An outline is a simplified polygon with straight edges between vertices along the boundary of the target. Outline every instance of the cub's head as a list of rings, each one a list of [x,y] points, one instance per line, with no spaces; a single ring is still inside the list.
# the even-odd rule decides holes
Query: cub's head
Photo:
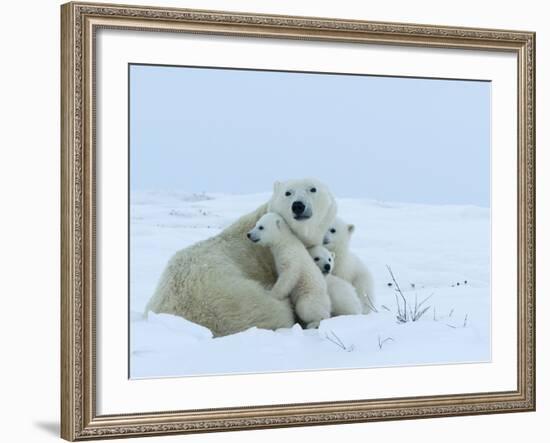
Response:
[[[253,242],[261,245],[268,246],[272,245],[281,239],[281,236],[288,232],[288,226],[282,217],[277,214],[272,212],[268,212],[259,219],[253,229],[247,233],[247,238]]]
[[[329,274],[332,270],[334,266],[334,253],[329,251],[325,247],[321,246],[315,246],[308,249],[310,255],[323,274],[324,275]]]
[[[349,246],[350,239],[355,229],[355,225],[345,223],[341,218],[337,218],[334,222],[329,228],[326,232],[323,239],[323,244],[328,250],[333,251],[347,249]]]
[[[277,213],[284,219],[297,237],[307,246],[311,246],[322,243],[323,237],[326,231],[333,222],[336,215],[337,207],[334,197],[323,183],[315,179],[301,179],[274,183],[273,195],[268,204],[268,211]]]

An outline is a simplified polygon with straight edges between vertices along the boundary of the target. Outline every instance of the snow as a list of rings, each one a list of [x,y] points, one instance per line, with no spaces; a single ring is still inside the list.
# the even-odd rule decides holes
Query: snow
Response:
[[[150,191],[131,192],[130,278],[130,375],[137,378],[328,369],[484,362],[491,360],[490,333],[490,210],[476,206],[432,205],[381,202],[364,199],[338,199],[339,216],[356,226],[351,248],[375,274],[377,312],[368,315],[335,317],[322,322],[318,330],[304,330],[297,324],[291,328],[274,331],[252,328],[230,336],[214,338],[208,329],[177,316],[143,312],[168,259],[178,250],[216,234],[242,215],[255,209],[269,198],[270,194],[236,195]],[[419,310],[430,307],[420,319],[403,323],[397,321],[397,299],[402,310],[403,304],[386,266],[390,266],[410,308],[428,298]]]

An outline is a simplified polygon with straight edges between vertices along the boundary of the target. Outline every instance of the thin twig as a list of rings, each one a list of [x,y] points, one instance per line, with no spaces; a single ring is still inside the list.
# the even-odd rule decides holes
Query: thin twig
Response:
[[[379,350],[381,350],[384,344],[389,341],[394,341],[392,337],[388,337],[383,340],[382,341],[380,335],[378,335],[378,342]]]
[[[345,347],[345,346],[342,340],[338,337],[336,333],[333,333],[335,332],[331,330],[330,332],[333,336],[344,349]]]
[[[423,309],[421,309],[425,302],[430,299],[433,295],[433,293],[429,295],[429,296],[425,298],[419,303],[418,302],[417,294],[415,292],[415,299],[414,310],[410,309],[410,318],[413,322],[417,321],[429,310],[431,306],[428,306]]]
[[[337,346],[342,349],[346,349],[344,348],[343,348],[341,344],[331,338],[326,334],[325,333],[325,338],[329,341]]]
[[[399,300],[397,293],[397,292],[394,291],[395,296],[396,300],[397,309],[398,311],[397,316],[398,318],[402,317],[400,305]]]
[[[431,306],[428,306],[426,307],[420,311],[414,314],[413,321],[417,321],[418,320],[429,310]]]
[[[400,294],[403,301],[404,307],[404,315],[405,323],[407,320],[407,302],[405,297],[394,275],[390,266],[386,265],[386,266],[395,285],[397,292]],[[400,310],[399,303],[398,304],[398,314],[400,314]],[[397,300],[397,296],[396,294],[396,298]]]
[[[334,338],[335,339],[333,339],[326,334],[325,333],[325,338],[329,341],[337,346],[343,350],[347,351],[345,352],[350,352],[354,350],[354,346],[352,344],[348,347],[344,344],[342,340],[331,330],[330,332]]]
[[[420,302],[418,305],[418,309],[420,309],[424,303],[430,299],[431,299],[431,297],[435,294],[433,293],[431,294]]]
[[[466,327],[467,326],[468,318],[468,312],[465,316],[463,324],[463,327]]]
[[[373,312],[377,313],[379,312],[377,308],[376,308],[369,295],[367,294],[365,294],[364,297],[366,299],[367,305]]]

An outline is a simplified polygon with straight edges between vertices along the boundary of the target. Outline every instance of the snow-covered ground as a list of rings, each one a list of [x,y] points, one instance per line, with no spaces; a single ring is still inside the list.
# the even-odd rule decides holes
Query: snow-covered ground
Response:
[[[165,314],[142,313],[169,258],[178,250],[216,234],[240,216],[255,209],[269,198],[270,194],[239,195],[199,194],[172,192],[131,192],[130,347],[130,372],[132,378],[343,368],[359,368],[404,365],[459,363],[489,361],[491,357],[490,336],[490,209],[471,206],[436,206],[380,202],[360,199],[338,199],[340,217],[356,226],[351,248],[373,272],[376,282],[376,303],[379,312],[363,316],[342,316],[323,321],[318,330],[302,330],[298,324],[290,329],[271,331],[254,328],[227,337],[213,338],[209,330],[179,317]],[[430,307],[417,321],[397,322],[397,299],[403,311],[403,300],[396,290],[386,266],[390,266],[410,308],[428,298],[418,311]]]

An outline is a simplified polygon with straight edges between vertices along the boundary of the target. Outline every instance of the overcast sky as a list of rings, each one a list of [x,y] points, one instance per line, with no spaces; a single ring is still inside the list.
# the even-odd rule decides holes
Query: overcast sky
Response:
[[[131,190],[180,190],[192,192],[253,193],[271,191],[273,181],[291,178],[316,177],[325,182],[337,197],[358,197],[381,200],[438,204],[468,204],[490,206],[490,82],[293,73],[132,65],[130,72],[130,128]]]

